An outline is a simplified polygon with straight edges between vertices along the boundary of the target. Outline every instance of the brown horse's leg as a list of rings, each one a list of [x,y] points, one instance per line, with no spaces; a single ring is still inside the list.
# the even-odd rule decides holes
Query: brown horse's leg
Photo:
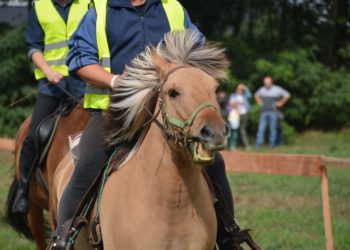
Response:
[[[45,250],[46,248],[45,236],[44,221],[43,208],[39,206],[34,204],[30,204],[30,209],[28,215],[28,221],[33,237],[35,240],[35,242],[37,250]]]

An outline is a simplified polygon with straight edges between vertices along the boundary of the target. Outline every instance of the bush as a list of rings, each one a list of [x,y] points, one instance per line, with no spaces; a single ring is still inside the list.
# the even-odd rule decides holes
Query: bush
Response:
[[[320,128],[329,130],[342,128],[350,125],[350,109],[346,108],[350,106],[350,84],[345,84],[350,82],[350,71],[343,69],[332,71],[327,67],[313,59],[312,55],[304,50],[300,49],[294,51],[283,51],[279,53],[273,58],[269,60],[263,59],[259,59],[255,61],[255,72],[249,76],[249,80],[257,89],[261,84],[262,78],[267,75],[271,75],[274,79],[276,84],[281,86],[286,89],[291,93],[292,97],[284,109],[285,116],[287,122],[298,129],[313,128]]]
[[[26,54],[26,50],[24,40],[24,36],[25,26],[23,25],[13,28],[1,24],[0,53],[1,60],[0,64],[0,136],[9,136],[13,137],[21,123],[30,114],[30,110],[33,104],[34,95],[11,108],[7,108],[8,105],[22,97],[33,91],[36,85]]]

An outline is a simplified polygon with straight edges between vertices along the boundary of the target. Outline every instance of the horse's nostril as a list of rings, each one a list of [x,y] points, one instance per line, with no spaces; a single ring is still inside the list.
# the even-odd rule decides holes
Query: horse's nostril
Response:
[[[206,140],[212,139],[214,136],[214,134],[212,130],[206,125],[205,126],[204,125],[200,131],[200,135],[201,139]]]

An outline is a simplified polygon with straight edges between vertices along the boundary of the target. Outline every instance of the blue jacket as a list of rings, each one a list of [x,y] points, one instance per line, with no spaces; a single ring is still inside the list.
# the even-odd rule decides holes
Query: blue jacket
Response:
[[[37,51],[44,51],[44,32],[40,24],[34,7],[32,7],[29,12],[28,17],[28,21],[26,35],[26,42],[28,54],[28,58],[31,60],[32,54]],[[69,76],[63,80],[59,83],[60,87],[68,89],[71,93],[78,97],[83,96],[85,91],[85,83],[81,80],[73,76]],[[50,84],[50,85],[45,86],[48,81],[46,78],[43,78],[38,80],[39,89],[38,92],[39,93],[60,98],[64,96],[64,93],[54,85]],[[67,22],[69,12],[72,0],[68,0],[67,5],[65,6],[60,5],[58,0],[52,0],[55,7],[58,12],[61,16],[64,21]]]
[[[169,32],[170,30],[166,15],[160,0],[147,0],[146,5],[142,13],[139,13],[135,7],[127,0],[109,0],[108,4],[106,30],[111,57],[111,69],[113,74],[121,74],[126,66],[131,60],[145,49],[145,46],[150,44],[155,45],[161,41],[165,33]],[[98,52],[96,38],[96,13],[94,8],[91,8],[82,21],[76,32],[69,42],[70,51],[67,58],[66,62],[69,67],[69,71],[72,72],[84,66],[99,63],[98,56]],[[185,10],[185,27],[193,30],[198,33],[198,37],[204,45],[204,38],[190,19]]]

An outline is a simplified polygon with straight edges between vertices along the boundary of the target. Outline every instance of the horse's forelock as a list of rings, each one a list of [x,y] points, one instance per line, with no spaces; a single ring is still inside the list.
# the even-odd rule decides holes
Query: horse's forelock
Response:
[[[158,44],[157,49],[158,53],[172,63],[183,64],[187,64],[200,69],[204,71],[215,78],[220,79],[225,78],[229,63],[225,54],[225,50],[222,48],[220,43],[207,42],[203,47],[200,41],[197,33],[187,30],[186,32],[178,31],[166,34],[164,38],[164,42]]]

